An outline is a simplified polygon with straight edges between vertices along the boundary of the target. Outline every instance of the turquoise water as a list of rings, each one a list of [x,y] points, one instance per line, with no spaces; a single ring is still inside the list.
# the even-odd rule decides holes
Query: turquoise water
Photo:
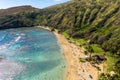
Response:
[[[43,29],[37,28],[20,28],[18,29],[11,29],[0,31],[0,58],[4,58],[3,59],[0,63],[0,80],[64,80],[65,67],[66,65],[65,60],[63,56],[62,51],[59,45],[55,36],[52,32]]]

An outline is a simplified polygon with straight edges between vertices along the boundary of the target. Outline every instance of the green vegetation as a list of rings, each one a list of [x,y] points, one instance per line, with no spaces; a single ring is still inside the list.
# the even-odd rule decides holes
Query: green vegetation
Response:
[[[103,49],[101,49],[99,45],[95,44],[91,44],[92,48],[93,48],[94,54],[104,54],[105,53]]]
[[[113,64],[114,68],[113,67],[114,74],[110,74],[110,72],[108,73],[102,73],[99,78],[99,80],[119,80],[120,78],[120,68],[119,70],[120,66],[120,60],[116,60],[115,58],[116,62],[117,63]],[[109,65],[108,64],[108,66],[109,66]]]
[[[84,62],[82,63],[86,62],[86,60],[81,58],[79,58],[80,62]]]
[[[0,9],[0,17],[2,17],[10,15],[17,14],[23,12],[28,12],[32,11],[30,12],[34,11],[38,11],[40,10],[29,5],[23,5],[25,6],[11,7],[13,8],[4,9]]]
[[[116,64],[120,64],[118,60],[120,59],[119,56],[120,58],[120,1],[118,0],[72,0],[68,2],[66,2],[66,3],[53,6],[35,11],[25,11],[19,12],[15,14],[13,13],[9,15],[4,15],[1,17],[0,18],[0,29],[16,28],[23,27],[40,26],[38,25],[45,26],[49,26],[53,29],[58,29],[60,34],[61,33],[66,36],[65,37],[79,46],[82,47],[86,48],[87,51],[92,53],[93,54],[103,54],[107,57],[107,61],[106,63],[109,68],[107,69],[108,73],[101,76],[106,79],[101,79],[104,80],[118,80],[120,77],[119,65]],[[112,70],[116,72],[115,77],[116,75],[118,79],[117,79],[113,77],[111,79],[105,78],[105,76],[109,76],[109,72]],[[85,52],[86,54],[88,53],[86,52]]]

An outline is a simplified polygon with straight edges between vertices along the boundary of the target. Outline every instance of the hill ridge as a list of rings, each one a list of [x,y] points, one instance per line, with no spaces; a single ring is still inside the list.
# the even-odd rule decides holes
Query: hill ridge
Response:
[[[5,9],[0,9],[0,17],[1,17],[4,16],[2,17],[9,15],[15,14],[26,11],[37,11],[38,9],[33,7],[29,5],[24,5],[22,6],[18,6]]]

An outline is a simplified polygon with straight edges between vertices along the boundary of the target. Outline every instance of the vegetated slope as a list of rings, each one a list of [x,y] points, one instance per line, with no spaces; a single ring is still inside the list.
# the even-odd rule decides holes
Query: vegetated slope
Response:
[[[34,26],[35,23],[34,22],[35,16],[37,16],[39,11],[41,10],[30,6],[17,6],[19,7],[14,7],[6,9],[0,10],[0,29],[16,28],[23,27],[29,27]]]
[[[29,11],[34,11],[38,10],[38,9],[28,5],[26,5],[24,6],[12,7],[13,8],[4,9],[0,9],[0,17],[2,17],[8,15],[16,14],[20,12]]]
[[[65,32],[69,34],[71,36],[69,37],[78,38],[84,38],[91,41],[90,42],[92,45],[93,43],[101,45],[102,48],[106,51],[110,51],[113,53],[115,53],[120,54],[120,14],[120,1],[118,0],[72,0],[68,2],[66,2],[66,3],[53,6],[43,9],[38,10],[40,11],[24,12],[8,16],[7,16],[0,18],[0,28],[3,29],[17,27],[28,27],[37,25],[50,26],[53,28],[57,28],[58,29],[62,32]]]
[[[95,43],[96,44],[100,44],[105,51],[110,51],[113,53],[120,53],[120,17],[120,1],[118,0],[82,0],[73,0],[73,1],[57,6],[49,7],[51,8],[44,9],[44,11],[51,11],[48,13],[46,13],[46,17],[48,22],[47,23],[46,25],[59,29],[62,32],[66,31],[71,37],[76,38],[84,38],[91,41],[90,42],[91,44]]]

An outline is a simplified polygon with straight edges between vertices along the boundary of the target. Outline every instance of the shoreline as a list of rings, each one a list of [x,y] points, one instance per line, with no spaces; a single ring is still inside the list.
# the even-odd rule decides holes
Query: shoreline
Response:
[[[72,60],[70,59],[72,59],[72,55],[69,51],[69,47],[65,45],[68,45],[67,39],[66,41],[65,38],[61,37],[63,36],[61,35],[56,32],[54,32],[55,35],[58,40],[59,45],[60,44],[63,51],[63,54],[66,60],[67,64],[66,73],[65,72],[66,77],[65,75],[65,80],[77,80],[77,76],[78,77],[75,72],[75,69],[74,69],[70,67],[78,68],[76,66],[72,65],[70,64],[72,64]],[[76,64],[75,63],[75,65],[76,65]],[[74,72],[74,73],[73,74],[73,72]]]
[[[67,64],[67,66],[65,74],[65,80],[97,80],[98,78],[99,73],[97,69],[92,66],[89,62],[83,63],[79,61],[79,58],[85,58],[86,55],[84,53],[84,49],[81,48],[81,49],[73,43],[70,43],[64,36],[60,34],[56,31],[53,32],[57,39],[59,44],[60,44],[61,47],[63,51],[63,56],[65,57]],[[39,27],[50,31],[50,28],[49,27],[45,27],[39,26]],[[92,78],[90,77],[91,75],[92,77]]]
[[[63,53],[67,62],[67,70],[65,80],[97,80],[98,78],[98,70],[92,66],[89,62],[83,63],[79,61],[79,58],[84,58],[85,56],[83,52],[74,44],[69,42],[63,35],[59,34],[56,32],[54,32],[55,35],[58,40],[58,41],[61,46],[63,50]],[[92,78],[89,77],[91,74]]]

